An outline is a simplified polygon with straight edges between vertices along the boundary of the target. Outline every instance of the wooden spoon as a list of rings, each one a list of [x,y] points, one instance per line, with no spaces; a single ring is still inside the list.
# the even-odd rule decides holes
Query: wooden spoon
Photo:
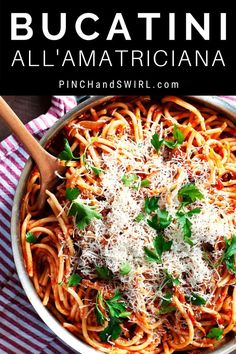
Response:
[[[2,97],[0,95],[0,116],[9,127],[12,131],[17,137],[24,145],[28,152],[34,160],[39,170],[40,174],[40,180],[41,184],[36,205],[35,211],[40,212],[43,208],[45,204],[47,197],[45,191],[53,188],[58,179],[55,173],[57,170],[59,174],[64,172],[65,167],[61,166],[59,160],[55,157],[48,153],[27,130],[24,125],[18,117]]]

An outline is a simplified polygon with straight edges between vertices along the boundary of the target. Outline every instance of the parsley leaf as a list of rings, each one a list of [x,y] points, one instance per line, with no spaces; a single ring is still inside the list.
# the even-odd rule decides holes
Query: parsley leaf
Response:
[[[98,291],[96,298],[95,313],[97,321],[97,322],[99,325],[103,325],[103,324],[106,319],[106,318],[103,313],[100,309],[99,306],[99,301],[103,306],[104,307],[103,299],[102,295],[100,291]]]
[[[176,215],[179,223],[182,229],[184,237],[184,241],[190,245],[191,246],[193,246],[193,243],[191,239],[191,227],[192,223],[191,222],[184,212],[180,211],[178,211]]]
[[[180,285],[180,282],[178,278],[179,277],[175,278],[171,275],[173,274],[170,274],[166,269],[165,272],[166,277],[165,284],[166,285],[170,287],[173,287],[175,285]]]
[[[37,237],[31,232],[27,232],[26,235],[26,242],[31,243],[36,243],[37,241]]]
[[[126,187],[130,187],[132,186],[134,182],[138,180],[138,176],[136,174],[132,174],[126,175],[126,174],[121,178],[123,179],[121,179],[124,184]]]
[[[115,294],[112,298],[107,301],[109,301],[113,302],[121,299],[122,295],[117,289],[115,292]]]
[[[184,136],[184,135],[181,130],[178,129],[176,123],[174,126],[173,135],[176,141],[177,145],[182,145],[183,142],[185,137]]]
[[[69,278],[67,284],[68,287],[76,286],[80,283],[82,279],[79,275],[75,273],[76,274],[72,274]]]
[[[164,140],[160,139],[159,134],[156,133],[152,136],[151,143],[156,150],[158,153],[160,149],[163,144]]]
[[[82,159],[85,167],[87,171],[92,170],[96,175],[100,175],[100,174],[105,172],[104,170],[88,163],[86,157],[86,152],[84,152],[82,156]]]
[[[223,336],[223,329],[218,328],[216,327],[212,327],[214,328],[210,328],[212,329],[208,332],[207,337],[208,338],[214,339],[221,340]]]
[[[153,218],[147,220],[148,225],[156,230],[156,231],[160,231],[164,229],[170,225],[172,219],[167,210],[165,209],[158,209],[157,212],[157,214],[152,217]]]
[[[226,259],[224,260],[226,265],[226,267],[229,271],[230,269],[235,275],[236,273],[236,268],[234,264],[234,258],[232,255],[232,258],[228,259]]]
[[[226,251],[224,255],[224,257],[225,259],[230,257],[234,255],[236,252],[236,235],[233,235],[231,239],[225,239],[226,245]]]
[[[154,238],[153,244],[155,248],[155,251],[152,251],[146,247],[144,247],[144,251],[146,255],[145,260],[152,262],[156,262],[161,263],[161,258],[163,253],[170,250],[172,245],[173,241],[165,241],[164,237],[161,235]]]
[[[95,314],[97,322],[99,325],[103,325],[103,324],[106,319],[104,315],[96,303],[95,310]]]
[[[67,139],[65,137],[64,142],[64,149],[58,156],[59,159],[62,160],[69,161],[75,159],[73,160],[78,160],[79,158],[80,157],[75,157],[72,152],[71,148]]]
[[[159,209],[158,211],[157,209],[157,214],[159,221],[159,227],[162,229],[166,229],[164,228],[168,227],[171,222],[171,218],[172,219],[167,210],[163,209]]]
[[[146,213],[150,213],[158,209],[159,207],[158,205],[159,197],[156,197],[154,196],[150,198],[146,197],[145,200],[144,210]]]
[[[118,301],[121,299],[122,295],[119,291],[116,291],[114,296],[108,300],[105,300],[104,302],[108,310],[110,316],[110,320],[108,325],[99,335],[102,341],[106,342],[110,339],[115,340],[119,337],[122,331],[120,325],[122,322],[121,317],[122,319],[128,317],[131,313],[126,311],[126,307],[124,302],[122,301]],[[97,316],[98,321],[105,320],[101,317],[101,313],[97,314],[98,318]],[[100,293],[96,296],[100,296],[99,300],[103,302],[103,300]]]
[[[145,260],[151,262],[156,262],[161,263],[161,260],[158,254],[157,253],[152,251],[146,247],[144,247],[144,251],[146,255]]]
[[[194,183],[189,183],[185,185],[178,191],[178,195],[181,200],[181,204],[185,206],[190,204],[196,201],[196,200],[203,199],[204,197],[203,195]]]
[[[153,145],[157,152],[159,152],[161,146],[164,145],[171,149],[173,149],[181,145],[183,145],[182,144],[184,140],[184,135],[181,130],[178,129],[176,124],[174,125],[173,136],[175,140],[164,139],[160,139],[159,135],[156,133],[152,136],[151,143]]]
[[[144,180],[140,180],[136,183],[138,184],[131,185],[131,187],[137,190],[140,188],[149,186],[151,182],[149,180],[145,179]]]
[[[158,255],[161,257],[163,253],[170,250],[173,242],[172,240],[170,241],[165,241],[164,237],[161,235],[156,237],[155,238],[153,242],[155,248]]]
[[[128,174],[130,175],[125,174],[121,179],[125,186],[133,188],[137,190],[141,187],[145,187],[149,186],[151,182],[150,181],[146,179],[142,180],[140,180],[138,175],[134,174]],[[134,182],[138,181],[137,183]],[[139,178],[139,181],[138,180]]]
[[[169,292],[167,292],[164,296],[162,300],[161,305],[165,305],[164,306],[171,304],[172,300],[173,294]]]
[[[142,221],[145,217],[146,216],[142,213],[139,213],[135,219],[136,222],[138,222]]]
[[[109,312],[110,316],[113,317],[119,318],[120,313],[126,312],[125,311],[125,304],[121,302],[114,302],[110,300],[107,300],[106,302]]]
[[[124,275],[128,275],[130,272],[132,268],[130,264],[126,262],[127,263],[122,264],[122,266],[120,268],[120,274],[124,276]]]
[[[149,186],[151,182],[150,181],[150,180],[145,179],[141,181],[140,186],[141,187],[145,187]]]
[[[225,238],[226,249],[224,254],[223,259],[226,265],[226,267],[227,269],[232,271],[235,275],[236,273],[236,269],[235,265],[234,256],[236,253],[236,235],[232,235],[232,237],[231,239],[227,239]]]
[[[69,201],[72,201],[77,198],[80,193],[80,190],[77,188],[66,188],[66,193],[65,191],[66,197]]]
[[[124,311],[119,314],[119,318],[126,318],[130,316],[131,314],[131,312],[125,311]]]
[[[121,320],[120,320],[117,318],[111,318],[109,322],[109,324],[103,331],[99,333],[99,336],[102,342],[106,342],[110,339],[115,340],[119,337],[122,331],[121,327],[120,326]]]
[[[182,229],[184,237],[184,241],[190,245],[191,246],[193,246],[193,243],[191,239],[190,239],[192,234],[191,231],[191,226],[192,224],[189,218],[196,214],[198,214],[202,211],[201,210],[200,208],[195,208],[191,210],[187,212],[186,212],[182,210],[179,210],[176,214],[178,221]]]
[[[107,306],[111,317],[122,318],[128,317],[131,313],[126,311],[126,307],[124,302],[118,302],[118,300],[120,300],[122,296],[122,294],[118,291],[116,291],[114,296],[110,299],[105,301],[105,302]]]
[[[96,266],[96,271],[99,278],[105,280],[110,280],[112,277],[112,273],[109,268],[108,268],[104,266]]]
[[[189,302],[193,304],[193,305],[197,305],[200,306],[206,304],[206,300],[202,297],[199,295],[195,293],[192,293],[190,297],[188,298]]]
[[[96,167],[92,165],[89,165],[89,168],[91,168],[93,172],[97,175],[101,175],[100,174],[105,172],[103,169]]]
[[[164,314],[176,311],[176,307],[175,306],[171,306],[172,300],[172,294],[170,293],[166,293],[166,294],[162,300],[160,309],[157,314]]]
[[[171,305],[169,306],[162,306],[159,311],[158,314],[165,314],[176,311],[176,307],[175,306],[171,306]]]
[[[201,210],[199,207],[197,207],[187,212],[187,216],[190,217],[194,216],[192,215],[200,214]]]
[[[93,218],[101,219],[102,218],[101,214],[97,212],[93,206],[88,206],[80,202],[75,202],[73,201],[70,207],[68,214],[70,216],[75,216],[77,227],[81,230],[88,226]]]

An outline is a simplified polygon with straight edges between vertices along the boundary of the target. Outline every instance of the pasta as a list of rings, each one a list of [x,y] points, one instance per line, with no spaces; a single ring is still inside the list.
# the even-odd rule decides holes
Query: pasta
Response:
[[[21,242],[26,269],[42,302],[67,330],[96,349],[106,353],[161,353],[168,354],[182,350],[193,354],[204,348],[213,348],[223,341],[226,335],[236,331],[236,270],[235,266],[236,244],[235,202],[236,192],[236,130],[232,121],[211,109],[194,104],[174,96],[166,96],[159,101],[148,96],[115,98],[76,117],[63,128],[64,142],[59,135],[47,147],[61,146],[57,154],[65,170],[56,188],[47,192],[47,206],[39,216],[35,207],[40,184],[39,171],[35,167],[30,176],[22,205],[21,218]]]

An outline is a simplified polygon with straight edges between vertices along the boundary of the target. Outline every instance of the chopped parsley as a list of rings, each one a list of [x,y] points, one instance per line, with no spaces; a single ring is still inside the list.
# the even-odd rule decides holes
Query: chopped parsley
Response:
[[[202,297],[199,295],[195,293],[192,293],[190,297],[189,296],[188,301],[194,305],[200,306],[206,304],[206,300]]]
[[[223,258],[224,261],[227,269],[232,271],[235,275],[236,273],[236,269],[235,265],[234,256],[236,253],[236,235],[233,235],[231,239],[226,239],[225,237],[225,243],[226,247],[225,252]]]
[[[100,175],[100,174],[105,172],[104,170],[88,163],[86,158],[83,153],[83,159],[84,165],[87,171],[91,170],[93,171],[95,175]]]
[[[208,332],[207,337],[208,338],[219,340],[221,340],[222,339],[224,330],[217,327],[212,327],[214,328],[210,328],[212,329]]]
[[[122,294],[118,291],[116,291],[114,296],[110,299],[109,300],[105,300],[106,305],[107,305],[109,313],[111,317],[121,318],[125,318],[129,316],[132,313],[126,311],[126,306],[124,302],[118,302],[118,300],[120,300],[122,296]]]
[[[75,216],[76,223],[79,230],[80,229],[81,230],[85,228],[89,225],[93,218],[101,219],[102,218],[101,214],[97,212],[93,206],[88,206],[84,204],[81,202],[73,201],[70,207],[68,214],[70,216]]]
[[[156,211],[159,207],[158,203],[159,199],[159,197],[156,197],[154,196],[150,198],[148,197],[145,198],[144,209],[144,213],[142,213],[142,212],[138,214],[135,220],[138,222],[139,222],[145,218],[145,213],[151,214],[149,213]],[[154,222],[153,226],[154,224],[155,226],[155,217],[154,220],[150,220],[148,221],[151,222],[151,226],[152,225],[152,221]]]
[[[133,188],[137,190],[140,188],[149,186],[151,182],[149,180],[145,179],[144,180],[140,180],[135,184],[131,186]]]
[[[151,182],[150,181],[146,179],[142,180],[140,180],[139,176],[135,174],[126,174],[124,175],[123,175],[122,179],[121,179],[125,186],[133,188],[137,190],[142,187],[146,187],[150,185]]]
[[[160,263],[162,262],[161,258],[163,253],[170,250],[172,245],[173,241],[165,241],[164,237],[161,235],[156,237],[155,238],[153,242],[153,243],[155,250],[153,251],[146,247],[144,247],[144,251],[146,255],[145,260],[149,261],[150,262],[155,262]]]
[[[64,149],[58,156],[59,159],[61,160],[68,161],[73,160],[77,160],[80,158],[74,156],[68,141],[65,137],[64,142]]]
[[[67,286],[69,287],[76,286],[80,283],[82,279],[79,275],[75,273],[76,274],[72,274],[68,279]]]
[[[89,165],[89,168],[97,175],[101,175],[99,174],[104,173],[104,170],[100,168],[96,167],[92,165]]]
[[[156,133],[152,136],[151,143],[156,150],[158,153],[160,149],[163,144],[164,140],[160,139],[159,134]]]
[[[77,188],[66,188],[66,193],[65,191],[66,197],[69,201],[73,201],[74,200],[79,196],[80,192],[81,191]]]
[[[104,266],[96,266],[96,271],[99,278],[105,280],[110,280],[112,277],[112,273],[109,268],[108,268]]]
[[[191,223],[190,219],[193,215],[198,214],[202,211],[201,210],[200,208],[195,208],[190,211],[186,212],[185,211],[180,209],[176,214],[178,222],[182,229],[184,238],[184,241],[190,245],[191,246],[193,246],[193,243],[191,239],[191,235],[192,235],[191,231],[191,227],[192,223]]]
[[[143,213],[139,213],[135,219],[136,222],[140,222],[140,221],[144,220],[145,216]]]
[[[140,186],[141,187],[145,187],[149,186],[151,182],[149,180],[145,179],[141,181]]]
[[[104,300],[101,298],[101,294],[97,296],[100,296],[99,301],[103,303],[105,305],[110,316],[109,324],[108,325],[103,331],[99,333],[100,338],[103,342],[107,342],[109,339],[116,340],[120,335],[122,331],[120,324],[123,322],[121,321],[129,316],[130,316],[131,312],[127,312],[126,309],[125,303],[122,301],[118,301],[121,299],[122,295],[119,291],[116,291],[114,296],[110,299],[108,300]],[[105,316],[100,312],[97,318],[100,322],[101,320],[104,322]]]
[[[122,331],[120,324],[123,322],[120,319],[116,318],[111,318],[108,325],[103,331],[99,333],[99,336],[102,342],[108,342],[109,339],[114,340],[118,339]]]
[[[138,176],[135,174],[128,174],[130,175],[125,174],[122,178],[123,179],[121,179],[125,186],[127,187],[131,187],[134,183],[134,182],[138,180]]]
[[[178,129],[176,124],[175,123],[173,133],[173,137],[175,138],[177,146],[182,145],[182,144],[184,141],[185,136],[184,136],[183,132],[179,129]]]
[[[129,274],[132,268],[130,264],[127,262],[123,264],[122,265],[120,268],[120,274],[124,276]]]
[[[150,213],[158,209],[159,207],[158,203],[159,199],[159,197],[156,197],[154,196],[150,198],[148,197],[145,198],[144,210],[146,213]]]
[[[173,287],[175,285],[180,285],[180,282],[177,276],[175,279],[172,274],[170,274],[166,269],[165,271],[166,279],[165,281],[165,285],[169,287]]]
[[[100,309],[99,306],[99,302],[104,308],[104,303],[102,295],[100,291],[98,291],[96,298],[95,313],[97,321],[97,322],[99,325],[103,325],[104,322],[107,318],[106,317]]]
[[[29,243],[36,243],[37,241],[37,237],[31,232],[27,232],[26,235],[26,241]]]
[[[146,253],[145,259],[146,261],[153,262],[161,263],[161,259],[157,253],[158,252],[152,251],[148,248],[145,245],[144,249],[145,255]]]
[[[172,219],[167,210],[165,209],[158,209],[156,215],[155,215],[150,219],[147,220],[148,225],[153,228],[157,231],[159,232],[159,231],[163,230],[170,225]]]
[[[168,305],[170,306],[162,306],[159,311],[158,314],[165,314],[169,313],[174,312],[176,311],[176,307],[174,306]]]
[[[170,313],[176,311],[176,307],[172,305],[172,296],[174,296],[170,293],[166,293],[164,296],[164,297],[161,302],[160,309],[157,314],[165,314]]]
[[[203,194],[199,190],[194,183],[189,183],[185,185],[178,191],[178,195],[181,201],[181,205],[184,206],[188,205],[196,201],[204,198]]]
[[[178,129],[176,124],[174,125],[173,136],[175,140],[160,139],[160,138],[159,134],[156,133],[152,136],[151,143],[156,150],[158,153],[162,145],[164,145],[171,149],[181,146],[184,140],[184,135],[181,130]]]

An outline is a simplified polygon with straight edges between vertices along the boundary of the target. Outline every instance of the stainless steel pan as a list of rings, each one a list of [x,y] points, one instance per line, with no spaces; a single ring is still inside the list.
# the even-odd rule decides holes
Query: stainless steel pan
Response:
[[[33,285],[25,269],[22,254],[20,242],[20,215],[21,201],[24,194],[26,185],[32,166],[32,161],[30,158],[25,166],[18,184],[14,200],[12,212],[11,226],[12,246],[15,263],[18,274],[23,287],[32,305],[38,314],[42,319],[55,334],[69,346],[81,354],[96,354],[99,352],[92,348],[77,338],[63,327],[43,305],[35,290]],[[43,146],[50,140],[71,120],[88,109],[110,100],[116,96],[95,96],[79,104],[58,121],[54,125],[45,135],[40,142]],[[236,108],[224,99],[216,96],[185,96],[185,99],[197,102],[213,108],[222,113],[236,123]],[[219,354],[226,354],[231,353],[235,350],[236,354],[236,339],[231,336],[217,349],[210,353]],[[204,354],[208,352],[204,350]]]

